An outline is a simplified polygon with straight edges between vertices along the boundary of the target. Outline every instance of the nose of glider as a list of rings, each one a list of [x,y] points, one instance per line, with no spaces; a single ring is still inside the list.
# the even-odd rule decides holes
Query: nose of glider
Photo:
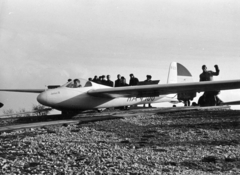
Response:
[[[37,98],[37,100],[40,104],[48,106],[47,105],[47,92],[43,92],[39,94]]]

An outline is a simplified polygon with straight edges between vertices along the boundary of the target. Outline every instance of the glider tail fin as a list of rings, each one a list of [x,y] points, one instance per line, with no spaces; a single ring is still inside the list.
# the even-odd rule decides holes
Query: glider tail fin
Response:
[[[191,74],[184,66],[179,63],[175,62],[172,62],[170,65],[169,70],[167,82],[169,84],[176,83],[193,82],[193,79]]]

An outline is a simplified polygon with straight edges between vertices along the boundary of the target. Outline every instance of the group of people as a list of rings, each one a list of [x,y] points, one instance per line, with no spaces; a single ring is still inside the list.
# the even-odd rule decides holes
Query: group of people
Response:
[[[102,75],[102,76],[97,77],[99,76],[94,76],[93,80],[92,78],[89,78],[89,82],[90,81],[100,84],[112,87],[114,87],[114,85],[113,81],[110,80],[111,76],[110,78],[110,75],[104,76],[106,75]],[[105,79],[106,76],[107,79]]]
[[[129,83],[126,82],[126,78],[125,77],[120,75],[119,73],[117,76],[117,80],[114,81],[116,82],[111,81],[111,79],[110,75],[105,76],[105,75],[100,76],[98,77],[99,76],[94,76],[93,80],[92,78],[87,79],[90,81],[100,84],[112,87],[116,87],[129,86],[134,86],[138,85],[139,81],[138,78],[135,77],[134,74],[130,73],[132,74],[129,75],[130,77]],[[151,81],[151,75],[146,75],[147,79],[144,81]]]
[[[105,76],[105,75],[100,76],[96,76],[92,79],[93,78],[89,78],[89,82],[90,81],[100,84],[112,87],[132,86],[135,86],[139,84],[139,80],[132,73],[129,75],[130,77],[129,83],[126,82],[126,78],[125,77],[120,75],[119,73],[117,76],[117,80],[114,81],[116,82],[111,81],[110,76],[110,75]],[[216,105],[222,103],[222,101],[218,98],[217,94],[218,95],[220,91],[207,91],[200,97],[198,103],[200,106],[204,106],[208,105],[209,106]],[[203,72],[200,75],[200,81],[212,81],[213,77],[219,75],[220,70],[219,69],[218,65],[214,65],[216,72],[208,70],[207,69],[206,65],[203,65],[202,68]],[[80,81],[77,79],[75,79],[73,83],[73,86],[76,87],[80,87]],[[147,79],[143,82],[153,81],[150,79],[153,77],[150,75],[146,75]],[[191,101],[187,100],[185,102],[184,100],[185,106],[189,106]],[[152,107],[150,103],[149,102],[149,107]],[[71,81],[71,79],[68,80]],[[144,106],[145,108],[145,103]],[[106,80],[105,78],[106,76]]]
[[[112,87],[117,87],[130,86],[134,86],[138,85],[139,81],[138,78],[135,77],[134,74],[130,73],[132,74],[129,75],[130,77],[129,83],[126,82],[126,78],[125,77],[120,75],[119,73],[117,76],[117,80],[115,80],[115,84],[110,78],[110,75],[105,76],[105,75],[100,76],[96,76],[92,79],[93,78],[89,78],[89,82],[90,81],[100,84]],[[146,79],[147,78],[144,82],[148,82],[153,80],[150,79],[153,77],[150,75],[146,75]],[[150,103],[149,102],[148,107],[152,107]],[[124,109],[127,108],[125,105]],[[145,104],[142,106],[145,107]],[[104,78],[106,77],[107,79]]]

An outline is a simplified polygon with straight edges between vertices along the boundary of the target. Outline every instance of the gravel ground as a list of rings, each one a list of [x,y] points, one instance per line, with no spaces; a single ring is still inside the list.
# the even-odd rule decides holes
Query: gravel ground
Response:
[[[0,138],[0,174],[127,174],[131,175],[136,174],[221,174],[240,174],[240,111],[228,110],[217,110],[215,111],[203,111],[181,112],[162,114],[140,114],[134,117],[126,117],[125,119],[102,121],[76,125],[52,126],[1,133]]]

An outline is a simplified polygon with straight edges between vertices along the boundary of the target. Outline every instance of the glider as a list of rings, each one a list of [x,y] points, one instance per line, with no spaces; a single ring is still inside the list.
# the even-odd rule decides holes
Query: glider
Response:
[[[37,100],[40,104],[62,111],[62,113],[66,113],[71,111],[75,111],[77,112],[91,109],[108,108],[114,107],[136,105],[140,104],[157,103],[166,102],[175,103],[179,103],[179,100],[175,97],[170,96],[169,94],[186,93],[193,93],[205,91],[212,91],[236,89],[240,89],[240,80],[215,81],[203,82],[194,82],[191,73],[182,65],[180,63],[172,62],[170,65],[167,82],[167,84],[143,85],[119,87],[110,87],[85,80],[80,78],[78,79],[80,84],[77,88],[74,84],[74,81],[67,82],[67,83],[59,87],[52,89],[0,89],[0,91],[19,92],[36,93],[40,93],[37,98]]]

